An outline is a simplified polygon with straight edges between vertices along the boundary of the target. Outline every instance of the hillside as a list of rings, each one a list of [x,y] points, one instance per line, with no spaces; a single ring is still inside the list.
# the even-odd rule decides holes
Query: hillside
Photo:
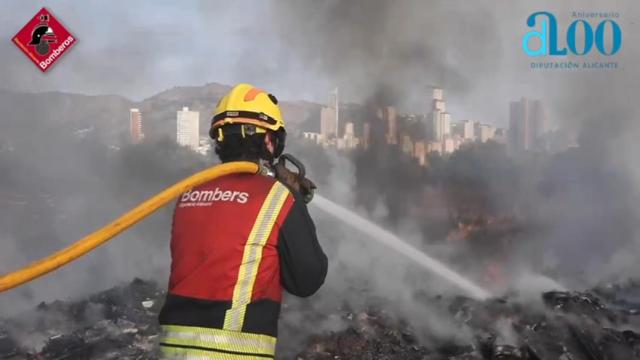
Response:
[[[147,127],[145,131],[150,137],[171,136],[175,133],[175,123],[176,111],[186,106],[193,110],[200,112],[200,124],[201,134],[205,136],[210,124],[210,120],[217,100],[225,94],[232,87],[215,83],[211,83],[203,86],[197,86],[175,87],[157,94],[143,101],[138,105],[143,114]],[[281,108],[290,132],[298,130],[301,123],[314,114],[319,114],[320,105],[303,101],[280,101]]]
[[[128,129],[128,109],[133,106],[133,102],[123,97],[112,95],[89,96],[85,95],[56,92],[34,93],[22,93],[0,90],[0,123],[2,127],[0,134],[0,142],[28,142],[35,141],[52,132],[89,130],[99,132],[106,141],[113,142]]]
[[[145,135],[152,140],[164,137],[175,137],[176,111],[185,106],[200,113],[200,123],[201,135],[206,136],[212,111],[217,101],[231,87],[215,83],[200,86],[175,87],[161,92],[140,102],[136,102],[117,95],[103,95],[91,96],[58,92],[30,93],[20,93],[0,89],[0,120],[3,130],[0,134],[0,144],[7,142],[26,141],[44,136],[51,131],[75,132],[80,135],[95,131],[102,140],[113,145],[118,145],[128,141],[129,117],[129,108],[138,107],[143,113],[143,124]],[[319,114],[320,104],[301,101],[281,101],[281,107],[290,132],[295,132],[301,124],[311,116]]]

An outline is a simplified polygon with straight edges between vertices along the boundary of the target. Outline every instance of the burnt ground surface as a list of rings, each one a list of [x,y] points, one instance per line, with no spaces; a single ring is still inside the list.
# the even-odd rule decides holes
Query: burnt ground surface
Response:
[[[308,360],[331,359],[547,359],[571,360],[640,359],[640,282],[631,281],[624,284],[602,286],[586,292],[548,292],[541,294],[540,301],[525,306],[514,298],[498,298],[485,301],[477,301],[463,297],[437,297],[425,298],[425,304],[450,317],[460,332],[469,335],[450,339],[422,334],[418,336],[405,322],[390,315],[382,308],[371,308],[354,311],[336,310],[335,314],[313,314],[311,318],[322,316],[338,316],[344,324],[343,330],[309,335],[306,342],[299,344],[299,354],[283,357]],[[58,301],[41,304],[33,311],[18,318],[0,321],[0,359],[157,359],[158,314],[165,292],[154,283],[137,279],[128,284],[119,286],[78,301]]]

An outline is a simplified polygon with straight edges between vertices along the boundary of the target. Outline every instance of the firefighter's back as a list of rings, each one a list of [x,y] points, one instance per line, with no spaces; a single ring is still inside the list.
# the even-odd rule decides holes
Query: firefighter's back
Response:
[[[288,189],[271,177],[259,175],[235,174],[216,179],[183,194],[176,205],[173,222],[171,244],[172,263],[167,300],[160,315],[160,322],[163,327],[162,351],[165,358],[188,358],[247,359],[273,356],[277,332],[277,323],[282,295],[278,249],[278,231],[294,200]]]

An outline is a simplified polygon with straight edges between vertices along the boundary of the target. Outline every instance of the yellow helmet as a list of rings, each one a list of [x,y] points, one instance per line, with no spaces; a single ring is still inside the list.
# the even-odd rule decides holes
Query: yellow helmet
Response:
[[[251,85],[243,83],[237,85],[219,101],[216,107],[212,121],[212,129],[228,124],[251,124],[266,129],[274,131],[284,128],[284,124],[278,104],[278,100],[273,95]]]
[[[277,98],[273,95],[263,90],[246,83],[242,83],[235,86],[223,97],[219,101],[214,112],[209,133],[212,138],[219,142],[224,141],[225,132],[240,132],[244,138],[246,132],[247,134],[257,133],[264,133],[268,130],[273,131],[276,135],[277,139],[276,150],[274,156],[279,156],[284,146],[285,134],[284,122],[282,117]],[[225,126],[238,124],[242,126]]]

